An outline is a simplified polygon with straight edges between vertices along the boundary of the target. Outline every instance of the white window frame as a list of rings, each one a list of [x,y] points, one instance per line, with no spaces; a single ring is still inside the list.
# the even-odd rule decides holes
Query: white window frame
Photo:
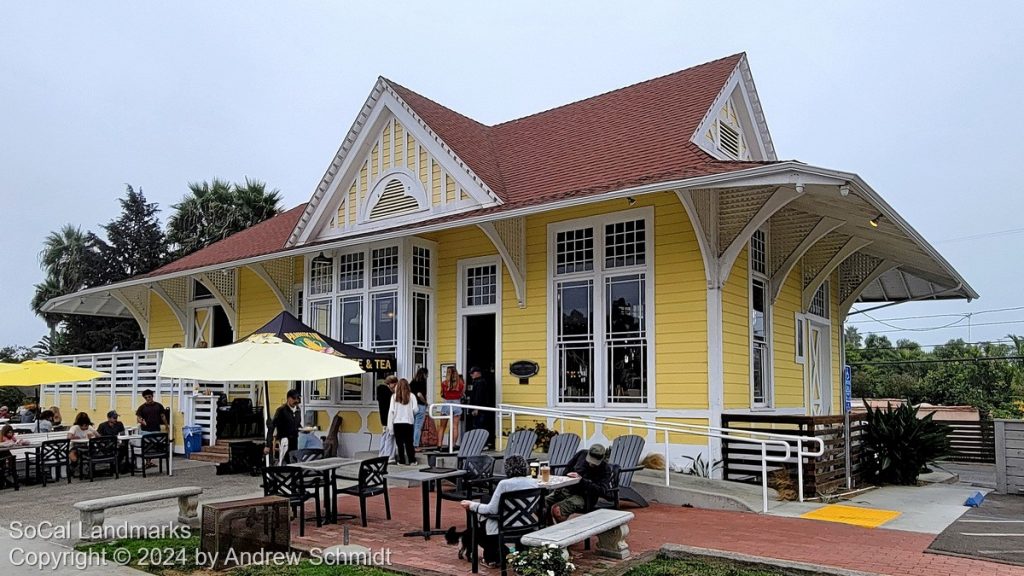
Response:
[[[346,297],[359,296],[362,300],[362,323],[361,342],[355,345],[368,350],[372,345],[372,299],[374,294],[394,293],[396,297],[396,348],[394,352],[399,373],[412,364],[412,293],[417,292],[428,294],[430,299],[430,307],[428,311],[429,333],[429,366],[433,366],[437,346],[436,329],[436,294],[438,255],[436,243],[418,238],[407,238],[357,245],[324,252],[333,262],[333,291],[310,298],[308,294],[310,278],[309,271],[311,262],[320,252],[305,255],[305,273],[302,287],[306,296],[303,303],[303,317],[308,320],[311,301],[330,300],[332,304],[329,335],[342,341],[341,320],[341,300]],[[398,250],[398,274],[397,283],[372,287],[372,250],[396,246]],[[373,396],[376,384],[372,378],[364,378],[361,400],[341,400],[340,388],[334,385],[328,399],[309,401],[310,406],[331,406],[376,408],[376,401]],[[339,259],[343,254],[363,253],[364,271],[362,288],[340,291],[340,271]],[[430,287],[412,286],[412,246],[418,246],[431,251]]]
[[[775,410],[774,365],[774,333],[772,320],[773,308],[771,300],[770,280],[766,273],[755,272],[753,264],[751,244],[753,240],[753,235],[747,246],[748,294],[747,318],[749,339],[748,343],[749,393],[750,406],[752,411]],[[765,347],[764,360],[766,365],[762,373],[764,380],[764,402],[755,402],[754,385],[754,371],[753,366],[755,342],[752,323],[754,286],[754,280],[761,282],[764,288],[764,299]],[[764,236],[764,253],[767,273],[767,264],[770,260],[771,239],[767,226],[760,229]]]
[[[499,255],[462,259],[457,262],[457,268],[456,341],[456,364],[457,370],[465,370],[465,333],[466,317],[490,314],[495,314],[495,387],[496,397],[500,403],[502,398],[503,362],[502,332],[503,274],[502,262]],[[496,275],[495,304],[466,306],[466,273],[467,269],[494,264]],[[439,381],[441,375],[433,375],[431,381]]]
[[[554,406],[579,408],[594,407],[609,411],[622,411],[655,410],[657,394],[655,358],[656,354],[655,323],[655,231],[653,206],[552,223],[547,226],[547,325],[547,392],[549,405]],[[644,273],[644,316],[647,347],[647,360],[646,365],[647,389],[645,402],[633,403],[609,403],[607,389],[606,308],[606,279],[629,274]],[[556,288],[558,281],[593,280],[594,340],[593,402],[559,402],[559,369],[557,347],[557,321]],[[619,268],[605,268],[605,225],[632,220],[645,220],[645,265]],[[591,271],[556,275],[557,233],[588,227],[594,228],[594,265]]]

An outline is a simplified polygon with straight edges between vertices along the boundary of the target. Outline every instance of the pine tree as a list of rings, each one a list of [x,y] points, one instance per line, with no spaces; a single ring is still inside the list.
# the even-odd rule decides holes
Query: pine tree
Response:
[[[126,185],[126,195],[119,200],[121,207],[121,215],[102,227],[106,234],[106,241],[95,238],[103,264],[98,280],[103,284],[115,282],[154,270],[165,262],[167,250],[165,237],[158,218],[159,209],[156,203],[148,203],[141,188],[137,191],[130,185]]]

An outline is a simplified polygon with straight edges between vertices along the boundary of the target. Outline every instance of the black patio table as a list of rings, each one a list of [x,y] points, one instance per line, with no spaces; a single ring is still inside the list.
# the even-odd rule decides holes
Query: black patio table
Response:
[[[429,496],[431,483],[435,483],[439,492],[441,488],[439,480],[449,478],[453,478],[465,475],[467,470],[453,469],[448,471],[433,472],[420,470],[415,470],[392,472],[388,474],[388,478],[420,483],[421,487],[423,526],[422,530],[407,532],[402,535],[406,537],[423,536],[425,540],[429,540],[431,535],[442,534],[446,531],[438,529],[432,530],[430,526]],[[439,493],[436,498],[441,498]]]

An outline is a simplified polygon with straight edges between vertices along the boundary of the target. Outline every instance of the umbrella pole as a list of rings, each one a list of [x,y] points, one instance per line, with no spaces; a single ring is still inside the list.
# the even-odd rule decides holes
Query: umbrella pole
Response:
[[[265,428],[264,435],[269,431],[269,382],[264,379],[262,393],[263,391],[263,417]],[[270,454],[265,454],[264,457],[266,466],[270,466]]]
[[[173,468],[174,446],[173,436],[174,426],[174,414],[176,410],[170,408],[169,412],[168,425],[168,438],[172,439],[168,443],[169,456],[168,461],[168,476],[173,476]],[[169,400],[169,404],[173,404],[173,395]],[[179,387],[181,386],[181,382],[179,379]],[[178,407],[180,410],[180,402]]]

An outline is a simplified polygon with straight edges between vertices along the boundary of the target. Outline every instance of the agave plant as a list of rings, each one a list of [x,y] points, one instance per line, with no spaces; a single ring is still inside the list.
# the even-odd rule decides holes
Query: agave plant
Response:
[[[891,404],[884,409],[872,409],[867,403],[867,427],[862,438],[863,442],[869,479],[878,484],[890,484],[911,485],[916,483],[919,475],[927,463],[946,455],[949,451],[948,426],[933,420],[933,412],[919,418],[918,408],[911,405],[909,401],[894,408]]]

